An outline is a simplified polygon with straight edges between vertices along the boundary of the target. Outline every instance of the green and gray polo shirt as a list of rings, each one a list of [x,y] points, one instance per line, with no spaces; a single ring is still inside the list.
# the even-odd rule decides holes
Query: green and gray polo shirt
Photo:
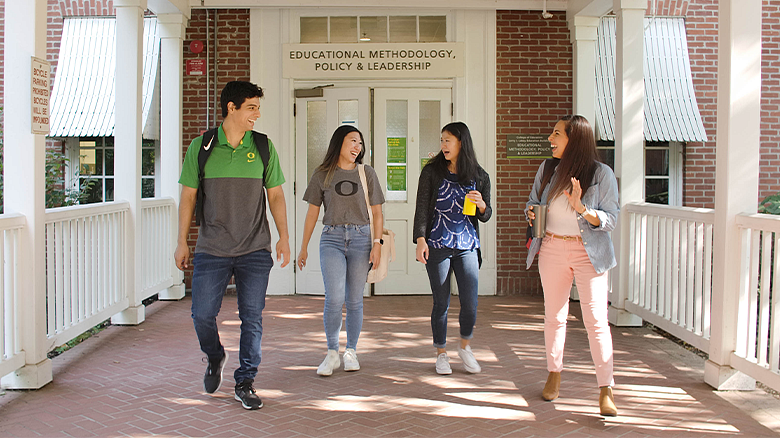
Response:
[[[270,188],[281,186],[285,181],[273,143],[269,140],[270,155],[267,176],[267,181],[263,181],[263,164],[254,142],[252,132],[248,130],[235,150],[228,142],[221,125],[212,144],[213,150],[205,165],[202,187],[198,185],[198,156],[203,137],[199,136],[192,141],[186,153],[179,184],[204,191],[204,216],[200,229],[195,251],[221,257],[234,257],[265,249],[271,252],[271,235],[266,213],[265,196],[263,196],[263,186]]]

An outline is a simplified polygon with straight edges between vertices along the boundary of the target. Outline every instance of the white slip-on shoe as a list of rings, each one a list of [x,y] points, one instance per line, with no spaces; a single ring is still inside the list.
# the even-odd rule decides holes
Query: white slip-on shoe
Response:
[[[452,370],[449,363],[449,359],[446,352],[445,352],[438,355],[436,362],[436,372],[441,375],[447,375],[452,374]]]
[[[317,370],[317,374],[323,376],[330,376],[335,368],[336,370],[340,365],[340,360],[339,355],[337,350],[328,350],[326,357],[323,361],[319,366]]]
[[[470,373],[481,373],[481,368],[474,356],[470,346],[468,344],[464,349],[459,346],[458,349],[458,354],[463,363],[466,370]]]
[[[344,371],[356,371],[360,369],[360,366],[356,354],[355,350],[350,348],[351,349],[347,349],[343,355]]]

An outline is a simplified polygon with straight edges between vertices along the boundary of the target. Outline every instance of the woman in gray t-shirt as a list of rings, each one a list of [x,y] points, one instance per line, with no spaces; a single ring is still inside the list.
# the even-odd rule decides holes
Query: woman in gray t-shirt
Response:
[[[323,318],[327,341],[327,355],[316,371],[319,375],[328,376],[340,366],[339,349],[339,336],[342,320],[342,309],[346,303],[347,346],[344,355],[344,371],[356,371],[360,368],[356,353],[356,346],[362,326],[363,316],[363,293],[368,273],[372,266],[378,266],[382,241],[383,222],[382,207],[384,197],[375,170],[365,164],[366,188],[361,184],[358,167],[362,162],[365,151],[362,133],[353,126],[343,125],[334,132],[324,159],[312,176],[303,198],[310,205],[305,220],[303,238],[297,264],[301,270],[306,266],[308,244],[319,216],[320,207],[324,204],[323,230],[320,241],[320,262],[325,288],[325,301]],[[370,220],[363,190],[367,191],[374,222],[374,236],[371,236]]]

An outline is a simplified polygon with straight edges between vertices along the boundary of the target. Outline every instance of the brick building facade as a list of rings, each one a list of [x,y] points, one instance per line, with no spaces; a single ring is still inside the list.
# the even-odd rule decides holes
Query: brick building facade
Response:
[[[496,175],[492,175],[495,187],[496,255],[498,267],[497,290],[499,294],[540,293],[538,274],[535,268],[526,272],[525,226],[522,212],[540,160],[506,159],[506,134],[547,134],[559,116],[572,112],[573,53],[565,13],[556,13],[552,19],[543,19],[539,11],[496,11]],[[683,151],[683,205],[695,207],[714,207],[717,100],[717,34],[718,4],[716,0],[658,0],[654,11],[648,8],[647,16],[685,16],[692,73],[696,96],[708,138],[707,142],[685,144]],[[205,60],[205,50],[198,55],[189,50],[189,43],[196,38],[212,48],[208,65],[211,81],[207,87],[206,76],[184,76],[183,153],[191,140],[207,127],[215,125],[221,120],[221,111],[218,107],[218,93],[228,80],[249,80],[250,73],[249,11],[245,9],[193,10],[184,43],[184,61],[197,58]],[[759,192],[761,197],[780,191],[780,0],[763,0],[762,106],[761,121],[761,172]],[[49,20],[47,58],[52,64],[55,81],[63,17],[85,15],[100,16],[113,15],[113,2],[97,0],[48,0]],[[0,33],[3,29],[3,8],[0,6]],[[193,246],[197,235],[194,227],[189,243]],[[4,45],[4,39],[0,43],[0,58]],[[5,86],[0,73],[0,87]]]
[[[498,294],[541,293],[539,276],[534,264],[533,270],[527,271],[525,265],[527,253],[525,245],[526,224],[523,218],[525,205],[541,160],[506,159],[506,134],[548,134],[559,117],[572,112],[573,54],[565,14],[558,14],[546,21],[538,11],[497,11],[497,137],[494,214],[497,221]]]
[[[204,130],[221,123],[222,115],[219,100],[219,93],[227,82],[234,80],[250,80],[249,23],[249,11],[245,9],[228,9],[226,10],[193,10],[190,22],[187,28],[184,47],[184,62],[193,59],[200,59],[206,62],[206,49],[196,54],[189,49],[189,43],[194,40],[202,41],[204,46],[211,45],[212,50],[207,67],[209,82],[206,75],[194,76],[185,75],[183,82],[183,137],[185,144],[183,149],[182,160],[191,139],[201,135]],[[188,241],[193,254],[198,232],[193,220],[192,226]],[[185,273],[185,281],[189,289],[192,271],[192,266]]]

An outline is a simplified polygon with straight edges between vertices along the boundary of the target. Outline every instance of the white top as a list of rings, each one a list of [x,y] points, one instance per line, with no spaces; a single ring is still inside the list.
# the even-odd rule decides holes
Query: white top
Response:
[[[574,236],[580,236],[580,231],[577,219],[577,214],[570,205],[565,195],[561,194],[551,201],[548,206],[546,221],[546,231],[557,235]]]

